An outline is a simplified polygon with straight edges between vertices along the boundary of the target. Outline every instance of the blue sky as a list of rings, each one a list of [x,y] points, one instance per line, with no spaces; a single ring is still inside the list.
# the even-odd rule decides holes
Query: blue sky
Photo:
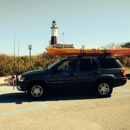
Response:
[[[29,55],[28,46],[30,44],[32,44],[32,52],[31,50],[32,55],[36,55],[44,52],[46,47],[48,43],[51,38],[51,27],[53,19],[57,22],[58,30],[58,39],[59,43],[63,43],[63,36],[60,34],[64,33],[64,43],[69,44],[74,44],[75,48],[81,48],[83,44],[87,48],[98,48],[112,43],[119,44],[127,42],[130,42],[130,0],[0,0],[0,54],[2,53],[12,55],[14,54],[14,31],[15,33],[15,54],[18,55],[18,40],[19,42],[19,55]]]

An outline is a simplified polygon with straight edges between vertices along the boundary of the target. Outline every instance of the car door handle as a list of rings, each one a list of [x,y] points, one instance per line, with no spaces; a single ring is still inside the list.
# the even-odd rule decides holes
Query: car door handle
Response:
[[[92,73],[94,74],[99,74],[101,72],[97,71],[95,72]]]
[[[72,73],[68,75],[72,76],[76,76],[78,74],[74,73]]]

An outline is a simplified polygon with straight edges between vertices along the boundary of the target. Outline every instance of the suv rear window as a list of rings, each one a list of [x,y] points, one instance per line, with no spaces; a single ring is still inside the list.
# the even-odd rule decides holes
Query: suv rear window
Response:
[[[111,58],[109,59],[99,59],[99,61],[103,69],[116,68],[121,68],[121,67],[116,60],[117,59]]]

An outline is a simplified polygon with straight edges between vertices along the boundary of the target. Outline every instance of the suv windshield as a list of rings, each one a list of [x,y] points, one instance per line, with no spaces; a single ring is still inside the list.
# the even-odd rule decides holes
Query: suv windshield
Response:
[[[49,70],[53,69],[54,67],[61,63],[61,61],[59,59],[58,61],[54,63],[47,68]]]

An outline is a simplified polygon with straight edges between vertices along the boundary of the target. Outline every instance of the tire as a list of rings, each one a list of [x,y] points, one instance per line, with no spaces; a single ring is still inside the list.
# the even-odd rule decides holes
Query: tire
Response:
[[[108,81],[104,80],[101,81],[96,84],[96,92],[98,96],[103,97],[110,97],[113,90],[112,84]]]
[[[44,94],[45,96],[46,91],[44,86],[42,85],[44,84],[38,83],[33,83],[29,85],[29,87],[27,91],[28,95],[33,99],[39,99],[43,98]]]

